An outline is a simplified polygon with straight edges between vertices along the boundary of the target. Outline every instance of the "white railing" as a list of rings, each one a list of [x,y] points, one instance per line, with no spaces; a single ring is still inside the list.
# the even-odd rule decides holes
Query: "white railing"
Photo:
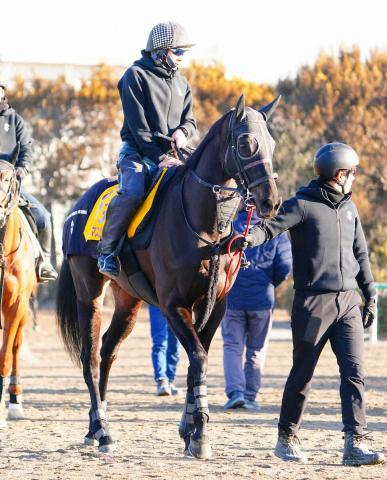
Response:
[[[380,292],[387,290],[387,283],[377,282],[375,285],[377,293],[376,300],[376,304],[375,319],[373,323],[369,329],[368,330],[368,341],[371,343],[376,343],[378,340],[378,301]]]

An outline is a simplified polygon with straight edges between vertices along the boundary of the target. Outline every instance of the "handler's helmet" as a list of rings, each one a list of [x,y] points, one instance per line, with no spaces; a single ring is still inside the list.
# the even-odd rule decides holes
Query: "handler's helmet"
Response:
[[[166,22],[164,23],[160,23],[154,26],[150,32],[145,51],[150,52],[160,49],[189,48],[195,45],[190,39],[185,29],[179,24],[175,22]]]
[[[314,165],[316,173],[326,180],[330,180],[334,178],[339,170],[348,170],[359,165],[359,157],[353,148],[343,143],[336,142],[334,143],[329,143],[323,146],[315,153],[314,160]]]

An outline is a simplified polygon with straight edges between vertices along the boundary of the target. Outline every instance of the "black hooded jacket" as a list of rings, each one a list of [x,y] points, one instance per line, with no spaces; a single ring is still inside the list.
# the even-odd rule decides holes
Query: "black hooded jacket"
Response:
[[[356,206],[351,200],[351,195],[343,195],[336,191],[319,180],[312,180],[307,187],[301,187],[295,195],[283,203],[277,216],[271,220],[257,226],[252,233],[257,243],[263,243],[285,231],[289,230],[292,245],[294,286],[295,290],[304,290],[330,292],[348,291],[360,287],[366,300],[374,296],[376,292],[369,262],[367,246],[364,234]]]
[[[0,153],[5,154],[10,154],[18,142],[20,142],[20,152],[15,166],[25,168],[27,173],[31,171],[32,155],[32,149],[31,147],[32,141],[27,131],[23,118],[3,100],[0,104]]]
[[[186,79],[177,71],[170,70],[156,64],[148,53],[143,51],[142,57],[138,60],[128,69],[120,80],[118,86],[124,113],[124,120],[121,132],[121,139],[129,143],[138,151],[141,156],[146,156],[158,165],[170,148],[169,142],[155,138],[153,135],[156,131],[169,136],[179,127],[184,127],[188,133],[188,137],[192,137],[196,129],[196,124],[192,111],[192,94]]]

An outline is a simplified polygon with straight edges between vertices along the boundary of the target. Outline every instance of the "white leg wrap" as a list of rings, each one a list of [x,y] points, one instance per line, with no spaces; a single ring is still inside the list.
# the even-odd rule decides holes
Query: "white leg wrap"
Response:
[[[12,420],[25,418],[24,417],[24,414],[22,404],[20,403],[14,404],[16,403],[10,403],[8,409],[8,419]]]
[[[99,440],[102,437],[107,435],[106,431],[102,428],[98,430],[94,435],[95,439]]]
[[[191,414],[195,411],[195,404],[193,403],[187,403],[186,406],[186,413]]]
[[[201,385],[199,386],[195,386],[194,389],[194,393],[195,397],[200,396],[207,396],[207,386],[205,385]]]
[[[197,398],[196,399],[196,404],[198,408],[208,408],[208,401],[207,397],[199,397]]]

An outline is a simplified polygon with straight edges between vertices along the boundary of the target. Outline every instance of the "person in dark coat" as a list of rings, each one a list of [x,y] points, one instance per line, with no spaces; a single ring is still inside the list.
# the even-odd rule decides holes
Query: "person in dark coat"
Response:
[[[261,245],[285,231],[290,231],[293,259],[293,272],[295,293],[291,317],[293,344],[293,365],[285,385],[278,427],[278,439],[274,454],[283,460],[305,461],[306,457],[302,450],[297,436],[306,404],[314,371],[320,355],[328,340],[338,361],[340,373],[340,388],[343,428],[345,435],[343,461],[344,465],[367,465],[385,462],[383,454],[371,451],[365,443],[366,425],[364,389],[364,328],[368,328],[374,320],[376,291],[369,261],[366,241],[357,209],[352,199],[352,184],[355,179],[359,158],[351,147],[342,143],[328,143],[316,152],[314,162],[316,173],[320,176],[310,182],[308,186],[300,188],[295,196],[284,202],[277,216],[269,221],[255,226],[247,237],[247,246]],[[359,307],[361,299],[357,291],[358,286],[362,292],[365,303],[362,314]]]
[[[98,262],[100,272],[114,278],[119,275],[120,269],[117,248],[119,240],[124,233],[136,210],[143,200],[145,192],[144,179],[148,167],[154,168],[169,167],[182,163],[168,153],[171,149],[171,143],[153,135],[157,132],[173,138],[177,148],[184,148],[196,130],[196,124],[192,111],[192,96],[191,89],[187,81],[179,72],[179,65],[185,52],[193,45],[183,27],[175,22],[159,23],[151,30],[146,47],[141,56],[125,73],[118,84],[124,115],[121,137],[123,142],[117,164],[119,179],[119,191],[108,207],[106,221],[99,247],[100,254]]]
[[[262,372],[264,366],[272,321],[272,312],[275,302],[275,288],[286,279],[292,269],[292,259],[290,242],[285,232],[264,245],[255,247],[246,251],[246,258],[249,263],[249,267],[239,271],[235,282],[227,298],[227,309],[221,325],[223,341],[223,357],[225,384],[225,391],[228,399],[223,408],[230,409],[243,407],[252,410],[259,410],[259,405],[256,398],[260,388]],[[235,231],[241,233],[245,231],[247,219],[246,210],[241,210],[234,224]],[[253,226],[260,220],[254,211],[251,221]],[[242,364],[244,349],[246,358],[244,368]]]
[[[23,118],[9,105],[6,96],[6,83],[0,80],[0,152],[9,154],[16,146],[18,142],[20,145],[20,151],[15,165],[17,177],[20,183],[30,173],[32,166],[32,140],[29,135]],[[37,272],[40,281],[55,280],[57,277],[57,273],[51,263],[51,250],[52,228],[50,214],[40,202],[35,197],[25,190],[22,185],[20,193],[22,198],[28,202],[38,230],[39,239],[42,249],[43,254],[38,263]]]

